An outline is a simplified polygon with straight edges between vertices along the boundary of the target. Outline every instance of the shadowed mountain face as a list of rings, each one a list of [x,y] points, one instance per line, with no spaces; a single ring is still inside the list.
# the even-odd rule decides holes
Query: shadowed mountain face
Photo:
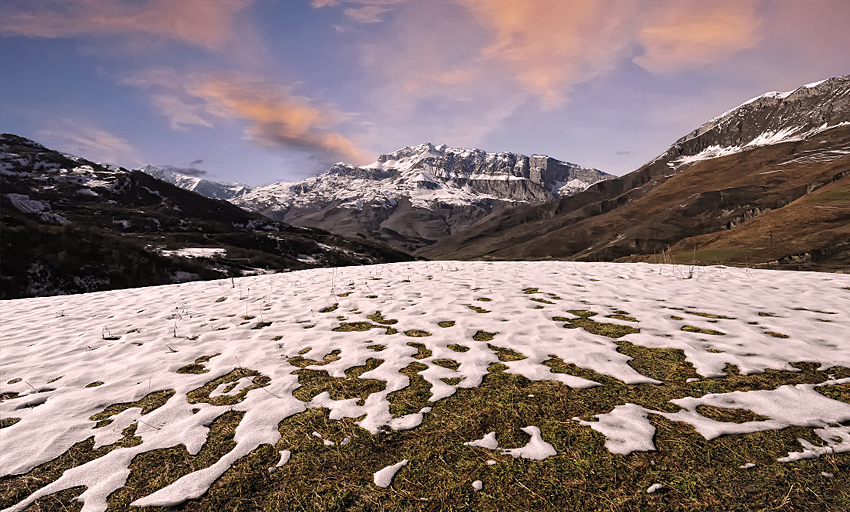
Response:
[[[790,93],[768,93],[716,118],[676,142],[668,151],[633,173],[593,185],[582,193],[543,205],[517,208],[491,215],[473,227],[416,253],[429,258],[492,259],[556,259],[750,263],[831,268],[850,264],[850,84],[850,77],[839,77],[802,87]]]
[[[349,239],[318,230],[296,228],[241,209],[228,202],[206,198],[139,172],[103,165],[53,151],[21,137],[7,134],[0,135],[0,213],[2,217],[2,282],[0,298],[62,294],[169,283],[182,280],[215,279],[249,272],[398,261],[409,259],[407,255],[367,241]]]
[[[402,250],[415,250],[462,230],[493,212],[521,204],[539,204],[574,194],[601,180],[613,177],[602,172],[539,155],[527,156],[510,153],[496,153],[423,144],[383,155],[373,164],[366,166],[336,165],[321,175],[296,183],[279,183],[255,189],[230,201],[244,208],[295,225],[322,228],[336,233],[374,238]]]

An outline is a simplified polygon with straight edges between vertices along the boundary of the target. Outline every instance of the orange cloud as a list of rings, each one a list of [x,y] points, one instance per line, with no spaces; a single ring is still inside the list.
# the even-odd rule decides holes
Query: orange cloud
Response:
[[[629,26],[638,8],[635,0],[530,0],[526,1],[504,0],[454,0],[469,10],[479,22],[492,33],[492,44],[482,50],[481,56],[489,60],[491,66],[507,66],[512,75],[522,86],[525,91],[540,99],[545,105],[556,106],[563,100],[570,86],[612,69],[626,53],[632,31]]]
[[[700,0],[680,0],[667,5],[651,22],[640,30],[639,40],[645,50],[644,54],[634,59],[636,63],[653,72],[667,72],[706,65],[724,58],[740,50],[755,46],[760,40],[759,29],[761,25],[756,0],[715,0],[711,2]]]
[[[247,122],[245,131],[248,138],[264,146],[308,151],[325,160],[333,159],[358,164],[372,162],[373,156],[362,150],[352,141],[332,129],[348,120],[347,116],[327,107],[317,106],[307,98],[293,94],[289,89],[252,76],[237,74],[191,74],[186,77],[170,69],[159,69],[126,77],[121,83],[152,90],[152,100],[157,110],[168,118],[173,128],[178,129],[193,126],[213,127],[216,119],[235,119]]]
[[[79,35],[141,33],[176,40],[211,49],[219,48],[233,37],[235,15],[255,0],[151,0],[130,3],[118,0],[49,0],[45,2],[17,2],[10,6],[4,4],[4,12],[0,20],[0,34],[52,38],[70,37]]]

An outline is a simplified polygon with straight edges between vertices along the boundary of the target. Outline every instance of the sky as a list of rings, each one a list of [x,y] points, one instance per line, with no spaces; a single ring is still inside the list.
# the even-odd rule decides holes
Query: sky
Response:
[[[49,147],[97,161],[136,169],[148,163],[219,181],[238,181],[255,186],[280,181],[297,181],[325,170],[334,163],[369,164],[382,154],[425,142],[497,152],[542,154],[619,175],[633,171],[711,118],[767,91],[788,91],[810,82],[850,73],[849,1],[845,0],[439,0],[2,0],[0,19],[0,131],[28,137]]]

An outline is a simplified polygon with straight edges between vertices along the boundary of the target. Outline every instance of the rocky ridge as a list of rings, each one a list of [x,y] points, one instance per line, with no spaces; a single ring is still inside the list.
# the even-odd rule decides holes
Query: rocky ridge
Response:
[[[405,148],[381,156],[372,164],[364,166],[337,164],[326,172],[298,183],[278,183],[258,188],[231,200],[239,206],[294,225],[317,227],[342,234],[374,237],[402,250],[415,250],[465,228],[494,211],[521,204],[540,204],[574,194],[601,180],[613,178],[606,173],[539,155],[528,156],[512,153],[489,153],[476,149],[459,149],[429,143]]]

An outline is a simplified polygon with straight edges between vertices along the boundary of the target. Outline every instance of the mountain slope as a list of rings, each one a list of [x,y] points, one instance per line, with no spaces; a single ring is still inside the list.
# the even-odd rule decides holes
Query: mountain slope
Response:
[[[680,261],[735,261],[761,263],[798,260],[808,252],[818,265],[842,265],[850,263],[846,252],[830,250],[850,240],[846,228],[847,210],[840,201],[827,208],[808,208],[819,214],[794,215],[800,221],[763,229],[785,233],[770,244],[769,235],[748,222],[766,211],[807,204],[795,202],[825,186],[824,193],[850,185],[845,170],[850,169],[850,77],[837,77],[786,93],[768,93],[718,117],[681,139],[659,157],[631,174],[594,185],[578,195],[540,206],[515,209],[491,216],[472,228],[422,250],[417,254],[433,258],[571,258],[591,260],[644,259],[673,247],[664,258],[679,254]],[[733,249],[719,239],[754,229],[747,244]],[[701,245],[709,240],[693,238],[716,233],[711,251],[700,255]]]
[[[231,200],[239,206],[295,225],[317,227],[341,234],[367,236],[404,250],[419,248],[465,228],[494,211],[520,204],[538,204],[577,193],[591,184],[612,177],[599,171],[537,155],[531,157],[510,153],[487,153],[480,150],[456,149],[441,145],[424,144],[405,148],[381,157],[369,166],[336,165],[321,175],[296,183],[278,183],[257,189]]]
[[[264,269],[279,270],[406,260],[408,256],[370,242],[348,239],[321,231],[289,226],[240,209],[229,202],[211,199],[158,180],[144,173],[104,166],[79,158],[64,155],[21,137],[7,134],[0,135],[0,214],[2,218],[2,288],[0,298],[61,294],[168,283],[181,280],[221,278]]]
[[[228,200],[248,192],[252,189],[246,185],[239,183],[221,183],[197,177],[189,176],[167,169],[148,165],[143,167],[139,170],[155,178],[172,184],[180,188],[192,191],[209,198]]]

